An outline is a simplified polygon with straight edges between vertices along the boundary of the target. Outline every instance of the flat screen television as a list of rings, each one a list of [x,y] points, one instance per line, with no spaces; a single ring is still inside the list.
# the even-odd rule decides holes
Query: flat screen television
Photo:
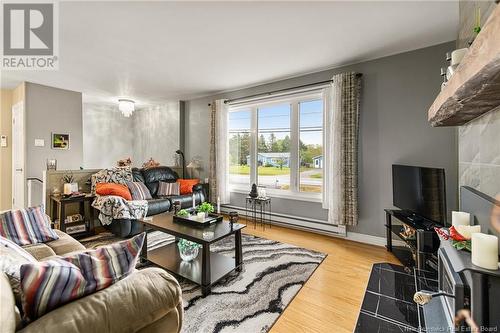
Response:
[[[403,165],[392,165],[393,189],[393,205],[409,214],[422,218],[436,222],[442,225],[446,225],[447,216],[446,205],[445,176],[445,170],[440,168],[433,168]]]

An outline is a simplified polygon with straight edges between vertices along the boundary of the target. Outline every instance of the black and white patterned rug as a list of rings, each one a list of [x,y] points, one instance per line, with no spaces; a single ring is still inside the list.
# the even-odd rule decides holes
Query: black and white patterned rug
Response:
[[[212,287],[212,294],[202,298],[200,287],[186,280],[178,280],[182,288],[185,313],[182,332],[186,333],[213,332],[267,332],[271,327],[326,256],[325,254],[283,243],[254,236],[243,234],[242,238],[244,263],[242,271],[232,273]],[[234,257],[234,240],[231,236],[210,246],[212,251]],[[171,236],[158,232],[148,233],[148,249],[154,248],[173,241]],[[109,235],[98,236],[82,241],[85,246],[91,248],[110,243],[119,239]]]

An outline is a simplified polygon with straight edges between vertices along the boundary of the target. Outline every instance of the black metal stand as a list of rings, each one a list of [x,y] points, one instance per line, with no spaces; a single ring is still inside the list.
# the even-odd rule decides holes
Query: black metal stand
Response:
[[[439,239],[433,228],[433,224],[428,221],[419,221],[412,217],[404,214],[404,211],[385,209],[386,217],[386,235],[387,243],[386,247],[388,251],[392,252],[400,261],[404,265],[408,267],[415,267],[421,270],[436,270],[437,266],[437,251],[439,247]],[[394,246],[392,236],[395,235],[405,243],[403,246]]]
[[[247,197],[245,203],[245,207],[246,221],[254,221],[254,227],[255,229],[258,223],[260,223],[265,231],[265,226],[267,223],[271,229],[271,217],[272,213],[271,204],[271,198],[258,198]]]

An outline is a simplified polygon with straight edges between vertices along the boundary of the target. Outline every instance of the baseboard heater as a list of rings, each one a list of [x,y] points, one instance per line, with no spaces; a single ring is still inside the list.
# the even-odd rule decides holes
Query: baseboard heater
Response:
[[[333,225],[323,221],[288,215],[279,213],[271,212],[272,225],[279,225],[291,228],[323,234],[331,236],[339,236],[346,237],[346,230],[345,226]],[[221,209],[223,213],[227,213],[231,211],[237,211],[241,217],[245,217],[247,213],[244,207],[229,205],[221,205]]]

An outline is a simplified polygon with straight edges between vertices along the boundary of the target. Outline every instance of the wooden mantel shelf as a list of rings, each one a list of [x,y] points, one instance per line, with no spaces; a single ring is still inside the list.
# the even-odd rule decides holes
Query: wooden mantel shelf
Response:
[[[432,126],[453,126],[462,125],[479,116],[500,106],[500,4],[493,11],[484,27],[477,37],[450,80],[435,100],[428,112],[428,119]]]

